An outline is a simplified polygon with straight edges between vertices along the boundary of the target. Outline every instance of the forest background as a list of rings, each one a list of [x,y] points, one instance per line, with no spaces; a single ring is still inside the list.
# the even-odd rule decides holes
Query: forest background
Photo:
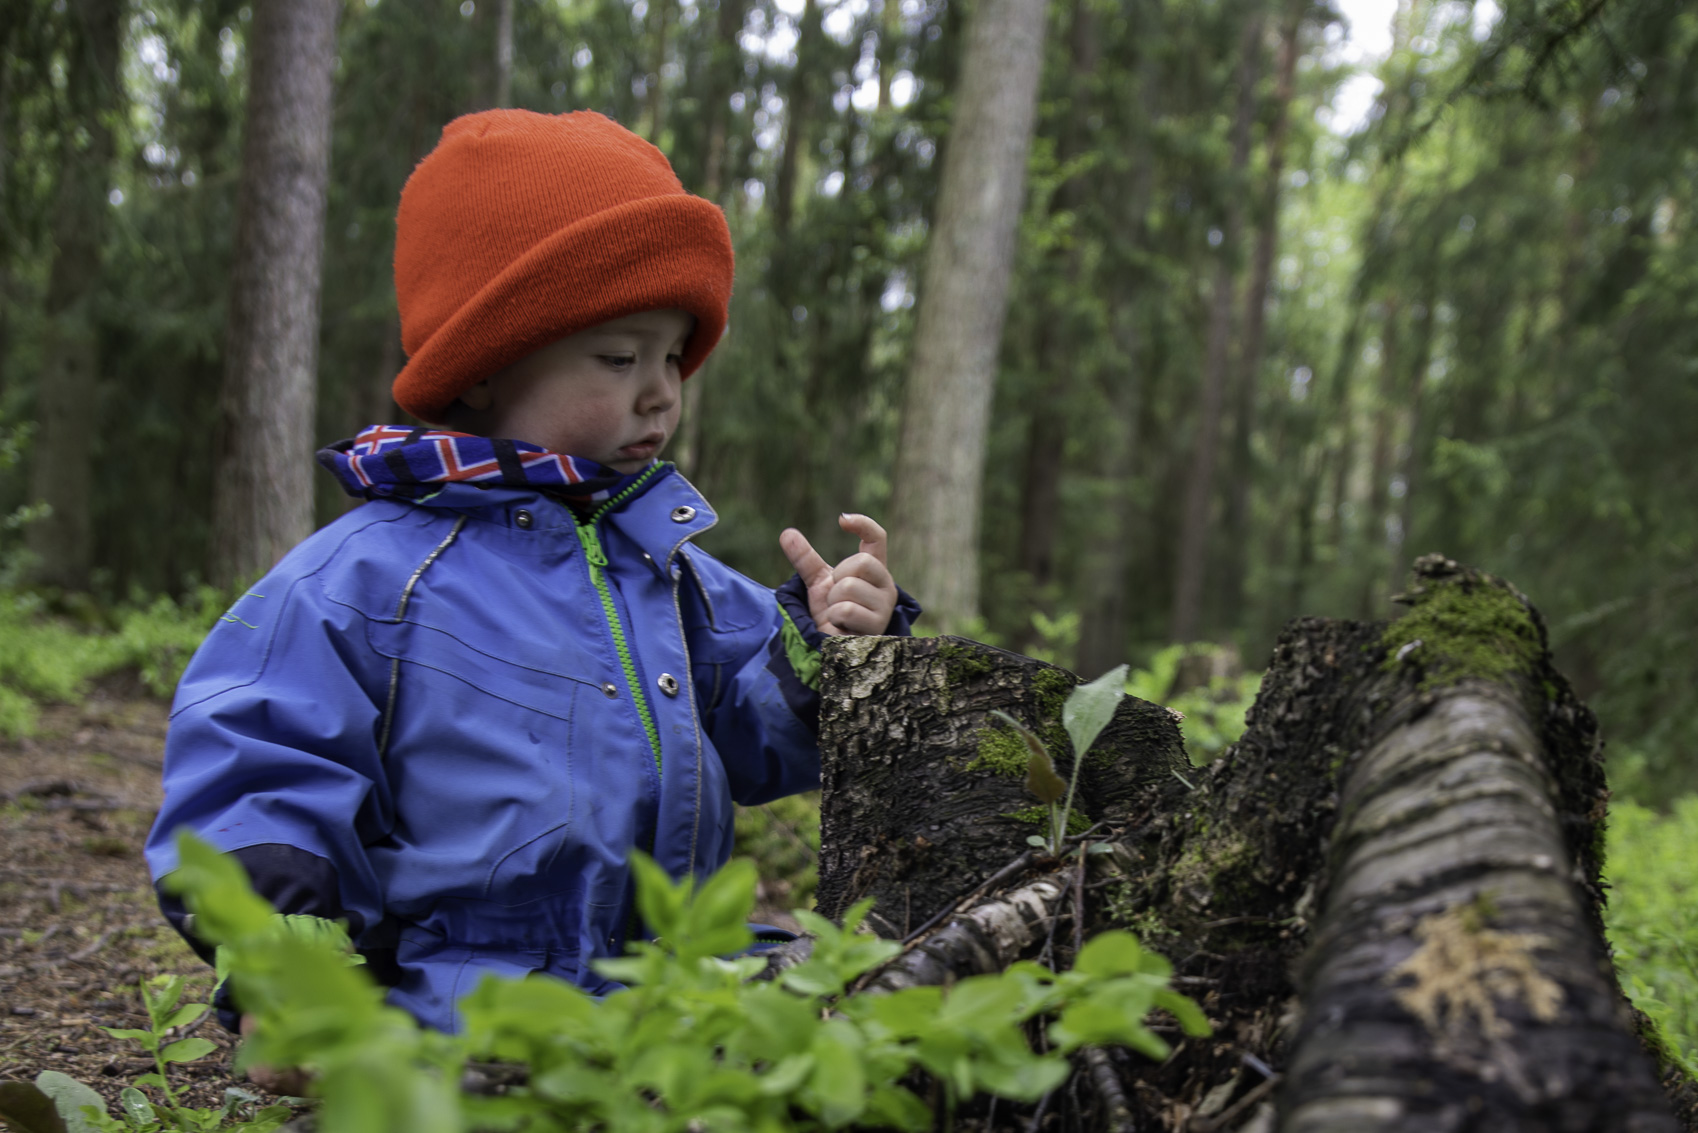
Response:
[[[1698,1051],[1698,927],[1688,849],[1698,816],[1698,309],[1698,13],[1679,0],[1402,0],[1370,80],[1345,61],[1341,12],[1315,0],[1051,0],[1035,131],[989,425],[977,548],[952,567],[979,580],[974,601],[935,611],[931,622],[1094,674],[1132,660],[1143,696],[1171,701],[1177,644],[1204,643],[1260,669],[1281,624],[1296,614],[1383,617],[1413,555],[1436,550],[1512,579],[1545,611],[1559,663],[1603,719],[1616,795],[1672,814],[1619,806],[1615,937],[1638,1001],[1681,1000],[1664,1022]],[[291,439],[299,458],[372,422],[401,419],[388,387],[403,361],[390,274],[395,204],[404,179],[454,115],[498,105],[603,111],[663,146],[687,188],[724,206],[737,244],[731,333],[687,389],[686,417],[671,453],[722,515],[703,545],[768,584],[789,573],[775,534],[796,524],[830,549],[838,511],[889,511],[919,297],[971,5],[931,0],[347,0],[337,27],[313,433]],[[239,0],[0,0],[0,733],[27,729],[33,698],[75,697],[86,673],[130,660],[161,694],[237,579],[217,565],[214,508],[220,413],[254,11]],[[1199,759],[1235,734],[1253,677],[1199,691],[1187,735]],[[805,870],[801,813],[775,823],[764,857]],[[352,505],[321,475],[312,504],[319,523]],[[1379,92],[1360,121],[1338,115],[1345,86]],[[1621,871],[1657,879],[1655,900],[1624,891]],[[944,415],[926,423],[940,437],[962,426]]]
[[[1342,15],[1315,0],[1054,0],[988,442],[977,560],[951,565],[981,580],[975,608],[939,610],[951,627],[1094,674],[1185,640],[1230,644],[1256,669],[1282,623],[1295,614],[1383,616],[1412,555],[1436,549],[1514,580],[1546,611],[1558,659],[1604,720],[1618,792],[1653,802],[1698,789],[1698,648],[1698,228],[1695,224],[1698,14],[1675,0],[1518,0],[1505,6],[1402,0],[1364,122],[1333,121],[1341,84],[1365,81],[1341,60]],[[394,209],[403,180],[454,115],[503,103],[545,111],[597,108],[661,144],[687,187],[725,207],[739,254],[731,333],[695,380],[673,456],[722,513],[706,547],[767,583],[788,572],[774,536],[790,523],[821,536],[841,510],[887,513],[921,267],[953,105],[966,5],[920,0],[350,0],[338,26],[314,436],[297,438],[299,457],[368,423],[399,418],[387,388],[403,361],[390,276]],[[3,0],[0,30],[0,586],[54,613],[107,610],[215,582],[212,497],[252,10],[239,0]],[[318,522],[350,506],[327,475],[316,477]]]

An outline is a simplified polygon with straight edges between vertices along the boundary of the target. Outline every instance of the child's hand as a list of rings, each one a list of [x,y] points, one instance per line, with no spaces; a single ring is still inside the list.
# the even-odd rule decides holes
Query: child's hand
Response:
[[[840,528],[860,537],[860,550],[833,567],[826,563],[800,531],[790,527],[780,534],[780,544],[807,589],[810,612],[818,628],[825,634],[881,634],[886,629],[898,599],[898,591],[886,564],[886,532],[875,520],[861,514],[844,514],[839,517]]]

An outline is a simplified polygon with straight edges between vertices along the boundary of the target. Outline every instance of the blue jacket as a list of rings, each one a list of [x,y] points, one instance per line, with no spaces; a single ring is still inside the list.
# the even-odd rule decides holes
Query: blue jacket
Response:
[[[146,850],[156,880],[176,867],[171,834],[184,825],[240,858],[278,910],[343,920],[398,1004],[437,1029],[455,1029],[455,1004],[486,970],[514,977],[542,970],[596,992],[612,987],[590,970],[591,959],[619,954],[636,925],[627,854],[635,846],[652,854],[673,876],[717,870],[731,854],[734,803],[752,805],[818,785],[817,698],[792,663],[820,641],[796,578],[775,594],[688,544],[716,521],[711,508],[683,477],[666,464],[591,526],[554,498],[530,489],[453,482],[423,501],[376,500],[350,512],[301,543],[224,616],[191,662],[177,692],[166,749],[165,800]],[[904,633],[918,609],[905,596],[887,632]],[[182,927],[181,907],[166,899],[166,912]]]

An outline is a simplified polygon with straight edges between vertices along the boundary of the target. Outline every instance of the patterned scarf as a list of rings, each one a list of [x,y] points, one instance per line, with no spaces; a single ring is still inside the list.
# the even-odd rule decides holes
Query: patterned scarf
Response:
[[[387,497],[418,498],[432,494],[445,482],[466,481],[543,489],[579,507],[597,504],[617,494],[643,474],[643,469],[629,475],[585,458],[555,453],[526,442],[416,427],[371,425],[353,439],[340,441],[317,452],[318,462],[334,474],[349,494],[370,499]]]

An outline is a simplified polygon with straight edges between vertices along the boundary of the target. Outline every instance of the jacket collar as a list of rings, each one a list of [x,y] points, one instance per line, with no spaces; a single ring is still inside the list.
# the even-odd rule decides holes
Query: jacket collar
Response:
[[[613,526],[634,543],[670,576],[674,560],[683,544],[715,526],[718,516],[698,490],[669,462],[661,462],[652,475],[642,482],[635,492],[606,511],[598,520],[603,526]],[[579,521],[578,515],[558,498],[533,488],[494,484],[487,486],[463,482],[442,484],[440,490],[411,502],[420,506],[456,512],[481,521],[546,537],[564,537],[577,543],[572,529]]]

